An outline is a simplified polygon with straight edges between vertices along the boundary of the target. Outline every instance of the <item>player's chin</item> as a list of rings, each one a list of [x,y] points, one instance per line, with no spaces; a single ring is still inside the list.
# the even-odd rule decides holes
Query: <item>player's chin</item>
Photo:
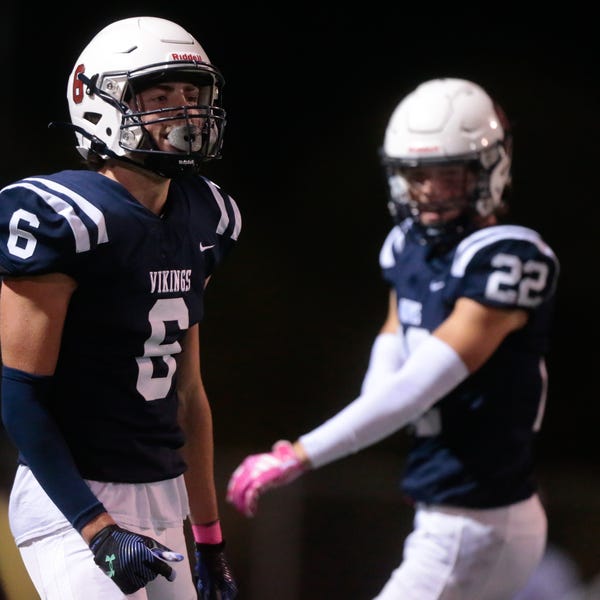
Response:
[[[422,225],[433,227],[440,226],[456,218],[460,215],[460,211],[453,210],[449,211],[424,211],[419,213],[419,220]]]
[[[428,212],[421,212],[419,215],[419,221],[421,225],[426,226],[433,227],[441,225],[444,223],[445,219],[442,219],[438,213]]]

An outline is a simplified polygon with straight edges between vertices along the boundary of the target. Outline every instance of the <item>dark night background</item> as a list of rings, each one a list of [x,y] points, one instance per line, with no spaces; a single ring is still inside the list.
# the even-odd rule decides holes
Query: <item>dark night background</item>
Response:
[[[391,224],[386,207],[386,191],[377,153],[389,115],[401,97],[420,81],[439,76],[455,76],[475,80],[500,102],[514,125],[512,219],[540,231],[556,252],[562,265],[552,350],[549,355],[550,390],[545,421],[538,448],[540,477],[548,510],[550,539],[574,557],[586,582],[600,572],[600,480],[597,426],[600,416],[596,378],[599,359],[598,281],[599,197],[597,180],[600,136],[597,34],[591,14],[574,4],[552,11],[547,7],[524,14],[515,7],[460,4],[441,9],[429,4],[373,2],[351,9],[341,4],[187,3],[144,2],[103,5],[52,5],[34,13],[28,3],[7,4],[0,24],[3,76],[0,105],[4,117],[1,186],[21,177],[79,166],[72,135],[47,129],[48,121],[68,119],[65,82],[78,54],[100,28],[118,18],[146,14],[175,20],[195,35],[226,78],[224,101],[228,114],[223,160],[207,166],[206,173],[237,200],[245,222],[237,249],[213,278],[207,293],[202,355],[204,379],[214,410],[218,486],[229,555],[242,589],[240,600],[318,600],[326,598],[370,599],[400,560],[403,539],[410,528],[411,510],[401,502],[397,489],[405,440],[401,433],[353,457],[337,462],[263,498],[259,517],[248,521],[223,502],[228,476],[246,454],[265,450],[278,438],[296,439],[357,396],[373,338],[384,318],[388,298],[378,270],[378,250]],[[12,450],[6,446],[2,481],[8,487],[14,468]],[[12,540],[2,540],[3,554]]]

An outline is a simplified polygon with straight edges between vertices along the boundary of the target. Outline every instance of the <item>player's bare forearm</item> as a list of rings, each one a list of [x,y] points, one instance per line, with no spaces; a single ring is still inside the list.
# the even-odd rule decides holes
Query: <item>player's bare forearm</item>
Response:
[[[199,330],[197,325],[189,330],[185,338],[182,352],[178,358],[178,371],[179,377],[178,390],[179,408],[178,419],[185,436],[186,442],[182,452],[188,468],[184,476],[189,498],[192,522],[201,524],[210,522],[218,518],[218,506],[214,478],[214,460],[212,412],[200,373],[200,357]]]

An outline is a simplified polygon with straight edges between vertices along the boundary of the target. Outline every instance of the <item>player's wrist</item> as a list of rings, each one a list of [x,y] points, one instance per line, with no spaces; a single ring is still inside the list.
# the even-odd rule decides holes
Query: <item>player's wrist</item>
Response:
[[[191,524],[192,532],[194,540],[196,544],[221,544],[223,540],[222,532],[219,518],[206,524]]]
[[[117,524],[114,520],[106,511],[92,518],[82,529],[80,533],[86,543],[90,545],[92,540],[97,534],[108,526]]]
[[[308,470],[312,468],[309,456],[308,456],[304,447],[300,441],[296,440],[292,445],[294,451],[298,459],[299,463],[303,470]]]

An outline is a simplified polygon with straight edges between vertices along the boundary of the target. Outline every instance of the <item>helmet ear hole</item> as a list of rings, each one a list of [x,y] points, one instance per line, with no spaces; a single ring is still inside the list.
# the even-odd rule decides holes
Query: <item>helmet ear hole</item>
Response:
[[[92,112],[85,112],[83,116],[83,119],[95,125],[97,125],[100,120],[102,117],[102,115],[98,113]]]

